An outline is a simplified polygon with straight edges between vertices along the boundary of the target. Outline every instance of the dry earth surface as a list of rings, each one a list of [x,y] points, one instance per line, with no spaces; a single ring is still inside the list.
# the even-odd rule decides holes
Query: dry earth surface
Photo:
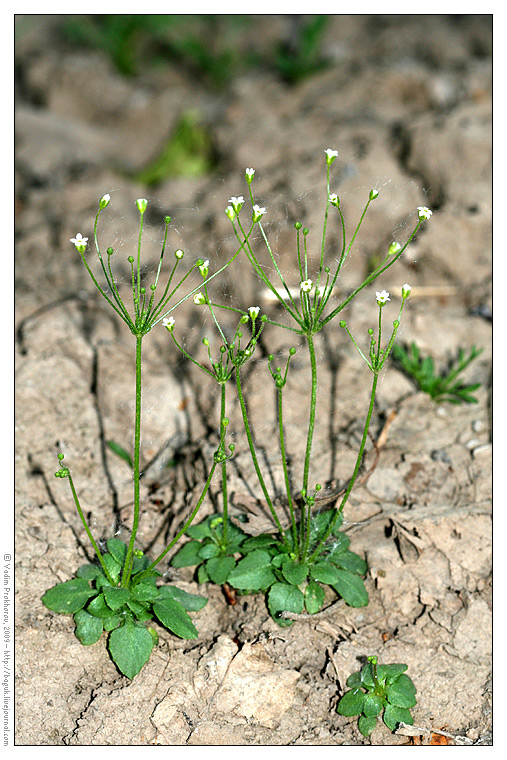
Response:
[[[491,745],[491,441],[490,418],[491,302],[491,20],[489,16],[330,16],[322,44],[330,66],[292,86],[267,67],[248,68],[218,92],[176,64],[147,68],[131,79],[120,75],[105,54],[71,46],[58,33],[59,16],[18,17],[16,132],[17,136],[16,545],[16,742],[29,745],[390,745],[437,742],[439,729],[462,738],[439,741]],[[53,478],[57,451],[63,448],[95,534],[109,538],[120,518],[126,537],[133,516],[129,467],[104,446],[110,438],[128,447],[132,433],[134,372],[132,336],[100,299],[69,240],[78,231],[90,236],[98,197],[109,191],[113,200],[101,219],[100,241],[115,248],[115,265],[128,289],[127,256],[135,251],[138,196],[150,199],[143,257],[150,268],[156,266],[165,213],[173,216],[169,246],[184,248],[188,259],[209,258],[212,272],[236,250],[224,209],[231,194],[245,194],[244,169],[254,166],[256,202],[267,207],[266,227],[282,270],[296,284],[293,223],[299,219],[310,228],[310,249],[318,251],[325,196],[325,147],[341,152],[332,169],[332,188],[340,195],[350,236],[371,187],[381,191],[352,250],[340,287],[346,293],[363,279],[371,262],[394,239],[404,240],[414,227],[415,208],[423,203],[435,211],[407,253],[376,286],[391,291],[396,311],[401,283],[409,282],[414,290],[404,312],[400,341],[415,342],[441,366],[461,347],[480,346],[485,350],[466,372],[468,382],[481,382],[477,405],[436,404],[391,364],[382,376],[371,431],[377,440],[388,419],[391,424],[375,468],[354,490],[344,514],[353,549],[368,560],[369,606],[358,609],[343,607],[329,615],[278,628],[261,596],[244,596],[232,607],[217,586],[197,586],[190,569],[170,574],[181,587],[210,597],[207,606],[194,616],[199,640],[183,642],[160,627],[160,645],[132,683],[119,673],[108,655],[105,638],[87,648],[74,637],[72,618],[48,612],[39,598],[53,584],[69,579],[90,554],[67,486]],[[178,354],[161,326],[145,339],[141,548],[159,553],[197,496],[217,442],[217,388]],[[311,481],[321,480],[327,493],[348,482],[369,399],[369,372],[335,320],[317,341],[320,395]],[[357,731],[357,720],[336,714],[347,677],[375,652],[382,663],[405,662],[419,694],[413,716],[423,738],[394,735],[380,723],[368,740]],[[149,188],[134,176],[159,154],[183,112],[197,110],[212,138],[216,160],[213,171],[197,178],[173,177]],[[276,483],[281,484],[275,424],[275,395],[262,353],[286,351],[293,339],[272,327],[249,369],[247,386],[251,419]],[[289,376],[287,436],[295,478],[299,475],[306,439],[309,363],[299,351]],[[216,289],[216,298],[244,308],[254,303],[277,319],[281,317],[244,261],[237,260]],[[231,401],[230,430],[238,446],[229,486],[235,508],[259,495],[237,407]],[[196,306],[187,302],[176,311],[177,329],[188,350],[198,352],[203,335],[213,333]],[[376,319],[376,302],[369,288],[347,309],[346,320],[359,341]],[[290,16],[255,17],[251,20],[265,49],[289,32]],[[218,478],[202,510],[210,514],[221,500]],[[335,217],[329,227],[330,254],[341,242]],[[376,451],[369,441],[363,475],[376,463]]]

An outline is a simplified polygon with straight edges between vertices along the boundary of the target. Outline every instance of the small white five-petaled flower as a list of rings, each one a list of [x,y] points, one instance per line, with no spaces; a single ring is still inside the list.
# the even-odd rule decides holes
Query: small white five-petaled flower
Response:
[[[71,238],[69,242],[73,243],[78,251],[83,252],[85,249],[88,241],[88,237],[83,237],[81,233],[77,233],[75,238]]]
[[[424,206],[420,206],[416,209],[418,210],[418,215],[420,220],[426,220],[430,218],[433,212],[428,208]]]
[[[238,213],[244,203],[244,197],[242,196],[232,196],[229,200],[229,202],[236,213]]]
[[[252,306],[250,307],[249,307],[248,311],[253,322],[258,317],[260,309],[260,307],[256,306]]]
[[[163,326],[170,332],[172,332],[174,328],[175,322],[175,318],[171,316],[172,317],[164,318],[162,321]]]
[[[338,155],[338,151],[329,148],[325,150],[324,151],[326,155],[326,162],[329,166],[335,160]]]
[[[300,287],[303,292],[308,293],[311,291],[313,286],[313,282],[310,279],[303,281],[300,283]]]
[[[383,306],[386,302],[391,300],[389,296],[389,292],[385,291],[387,290],[383,290],[379,292],[377,290],[376,295],[376,299],[378,304]]]
[[[249,184],[252,182],[253,176],[255,173],[255,169],[251,168],[246,168],[245,172],[245,176],[246,180]]]
[[[253,207],[253,211],[252,218],[254,223],[260,220],[267,210],[265,207],[259,207],[256,203]]]
[[[329,195],[329,200],[331,204],[337,207],[338,207],[339,203],[339,198],[336,193],[332,193],[330,194]]]
[[[206,299],[204,295],[200,292],[196,294],[195,293],[193,300],[195,305],[202,305],[206,304]]]

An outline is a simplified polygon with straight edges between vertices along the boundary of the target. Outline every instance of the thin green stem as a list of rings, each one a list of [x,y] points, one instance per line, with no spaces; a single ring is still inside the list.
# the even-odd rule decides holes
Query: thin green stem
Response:
[[[131,534],[121,580],[121,586],[128,586],[132,568],[134,546],[138,528],[140,507],[140,452],[141,430],[141,369],[142,339],[143,335],[136,335],[136,369],[135,408],[134,454],[134,469],[133,473],[134,487],[134,514]]]
[[[222,503],[223,521],[222,545],[225,547],[227,543],[228,504],[227,479],[227,460],[225,457],[222,463],[222,495],[223,499]],[[221,444],[222,453],[225,454],[225,450],[224,441],[226,425],[223,423],[226,418],[226,384],[221,382],[221,397],[220,420]]]
[[[308,549],[310,533],[311,506],[306,500],[308,497],[308,490],[309,474],[314,433],[316,413],[317,389],[317,371],[315,351],[313,336],[310,332],[307,336],[308,349],[310,354],[311,372],[311,387],[310,410],[304,466],[303,479],[303,489],[304,495],[303,504],[306,505],[306,521],[304,514],[304,506],[302,507],[301,524],[302,530],[305,522],[306,524],[302,556],[304,561]]]
[[[90,541],[93,547],[107,579],[113,586],[115,585],[114,581],[111,577],[98,545],[93,536],[84,516],[74,485],[72,477],[69,470],[68,475],[69,483],[77,511]]]
[[[280,446],[284,475],[286,492],[291,519],[293,537],[294,549],[295,550],[298,544],[297,537],[297,526],[291,490],[286,454],[283,423],[283,400],[282,396],[283,392],[283,388],[279,387],[278,390],[278,410],[279,432]]]
[[[286,537],[269,494],[260,469],[249,422],[245,403],[241,385],[241,381],[239,369],[236,369],[236,377],[238,397],[240,404],[245,430],[252,459],[257,476],[267,504],[280,535],[287,548],[291,549],[290,544]]]
[[[164,550],[139,577],[139,579],[153,570],[167,554],[178,541],[192,523],[196,516],[209,489],[217,465],[214,461],[203,490],[190,516],[181,529]]]

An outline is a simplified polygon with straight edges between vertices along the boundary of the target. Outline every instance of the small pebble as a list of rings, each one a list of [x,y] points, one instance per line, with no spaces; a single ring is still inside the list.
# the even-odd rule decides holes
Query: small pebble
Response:
[[[481,420],[474,420],[472,424],[472,428],[473,432],[478,433],[479,433],[484,430],[485,426],[484,422]]]
[[[473,449],[472,454],[474,458],[490,457],[492,453],[492,447],[491,443],[486,443],[488,444],[483,444],[478,446]]]
[[[465,443],[465,447],[470,450],[475,449],[480,444],[480,440],[473,438],[475,439],[471,439]]]

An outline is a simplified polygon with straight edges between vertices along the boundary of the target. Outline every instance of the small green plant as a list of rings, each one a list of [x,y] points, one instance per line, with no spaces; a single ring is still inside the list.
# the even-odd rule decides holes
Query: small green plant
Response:
[[[290,41],[278,45],[275,55],[275,65],[281,74],[289,83],[293,84],[325,68],[326,62],[321,53],[322,38],[329,18],[325,15],[319,15],[306,21],[298,16],[294,18],[294,34]]]
[[[349,676],[346,683],[351,689],[345,693],[338,703],[337,712],[345,717],[360,716],[358,722],[358,728],[362,735],[368,738],[376,726],[378,717],[382,717],[383,722],[393,732],[400,722],[413,726],[413,719],[409,710],[417,704],[416,689],[412,681],[405,673],[408,667],[406,664],[399,664],[377,665],[377,656],[370,656],[360,672],[356,672]]]
[[[393,356],[408,377],[413,380],[420,389],[428,394],[437,402],[448,401],[455,404],[468,403],[477,403],[477,399],[471,393],[481,387],[481,383],[465,384],[456,378],[467,368],[469,364],[481,354],[483,350],[472,346],[468,355],[461,347],[455,360],[450,360],[446,368],[437,373],[433,360],[430,356],[422,357],[416,343],[412,342],[410,348],[403,347],[399,345],[394,346]]]
[[[192,523],[209,489],[215,470],[225,456],[225,437],[226,425],[222,416],[220,422],[220,443],[203,489],[187,520],[163,551],[151,563],[135,545],[140,515],[142,358],[142,340],[160,322],[170,332],[174,326],[174,316],[168,316],[175,306],[169,307],[170,302],[190,275],[197,269],[206,277],[208,264],[199,258],[174,285],[175,274],[185,254],[180,248],[174,252],[174,263],[160,298],[156,299],[171,217],[165,217],[165,233],[157,270],[152,284],[146,287],[141,265],[141,243],[147,200],[142,198],[135,201],[141,218],[136,257],[130,256],[132,308],[130,312],[121,293],[112,268],[113,248],[107,248],[105,259],[100,248],[97,235],[99,216],[110,203],[110,194],[105,194],[100,200],[94,226],[95,251],[106,282],[104,287],[100,285],[86,258],[88,238],[78,233],[71,241],[81,256],[84,265],[98,291],[117,315],[127,326],[135,339],[135,399],[133,457],[121,446],[110,441],[109,447],[132,467],[133,475],[134,507],[130,538],[127,545],[115,537],[106,542],[107,552],[101,550],[86,521],[69,467],[63,464],[64,453],[57,454],[60,465],[55,477],[68,480],[76,509],[95,553],[97,564],[83,566],[77,572],[77,577],[59,584],[45,593],[42,600],[47,608],[58,613],[74,615],[77,636],[85,646],[95,643],[104,631],[109,632],[109,651],[119,670],[132,679],[147,661],[157,640],[156,632],[144,624],[155,616],[168,630],[183,638],[195,638],[198,634],[186,611],[199,609],[206,601],[171,586],[156,586],[160,574],[156,568]],[[222,272],[240,252],[241,245],[233,256],[216,274]],[[177,302],[183,301],[199,289],[195,288]]]
[[[327,171],[324,222],[319,254],[313,274],[309,253],[309,230],[296,221],[296,251],[299,292],[290,287],[280,269],[262,223],[267,210],[257,204],[251,190],[255,169],[246,168],[245,177],[252,207],[251,223],[257,225],[268,254],[268,265],[263,264],[250,242],[249,227],[242,222],[243,196],[231,196],[226,212],[238,242],[246,240],[243,250],[256,275],[284,310],[287,319],[285,324],[262,315],[261,324],[286,329],[303,338],[309,354],[310,374],[308,385],[308,431],[300,488],[296,492],[289,470],[286,439],[285,390],[290,365],[297,349],[290,347],[285,369],[273,365],[274,355],[268,355],[268,369],[275,387],[278,417],[277,433],[284,484],[283,496],[271,490],[263,473],[252,426],[248,414],[242,375],[242,362],[235,362],[233,348],[222,334],[224,355],[230,358],[227,380],[233,375],[248,446],[264,502],[271,514],[275,532],[249,537],[240,527],[230,528],[227,513],[215,515],[187,531],[193,540],[177,553],[171,562],[178,567],[198,565],[198,580],[226,583],[242,594],[265,592],[270,614],[280,627],[292,625],[291,613],[315,614],[324,607],[327,587],[353,607],[366,606],[369,600],[363,577],[368,569],[365,560],[349,549],[350,539],[340,528],[343,522],[343,511],[360,470],[373,411],[379,376],[392,350],[405,304],[412,290],[409,285],[402,286],[400,309],[386,341],[383,332],[383,312],[391,298],[385,290],[377,291],[378,327],[368,329],[368,348],[365,355],[343,319],[339,324],[347,333],[372,374],[370,400],[356,462],[351,476],[334,508],[321,511],[318,504],[322,483],[311,484],[310,473],[316,418],[318,378],[315,337],[362,291],[400,258],[424,221],[433,213],[425,207],[419,207],[417,225],[405,244],[392,243],[384,258],[356,289],[339,303],[331,307],[331,299],[341,270],[350,252],[369,206],[380,193],[372,189],[352,237],[348,242],[340,200],[330,189],[330,168],[339,152],[327,148],[325,152]],[[338,213],[342,236],[342,249],[332,268],[324,264],[328,215],[332,208]],[[217,326],[216,309],[227,308],[211,301],[207,291],[194,299],[199,306],[208,307]],[[250,319],[244,313],[240,321],[250,322],[252,333],[251,345],[257,341],[256,322],[260,307],[249,307]],[[290,518],[290,528],[284,529],[280,512],[281,497],[286,504]],[[229,531],[229,545],[219,534]]]

